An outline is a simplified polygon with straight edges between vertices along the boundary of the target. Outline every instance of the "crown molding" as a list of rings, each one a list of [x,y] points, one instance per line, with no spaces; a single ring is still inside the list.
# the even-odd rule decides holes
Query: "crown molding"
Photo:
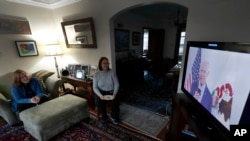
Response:
[[[51,0],[51,4],[49,1],[50,0],[43,1],[45,0],[6,0],[10,2],[14,2],[16,3],[29,5],[41,7],[50,9],[54,9],[68,5],[81,1],[82,0],[53,0],[53,1]]]

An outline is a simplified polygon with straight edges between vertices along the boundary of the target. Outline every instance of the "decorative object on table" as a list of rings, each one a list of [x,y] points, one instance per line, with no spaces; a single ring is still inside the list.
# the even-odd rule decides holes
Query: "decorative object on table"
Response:
[[[88,64],[68,64],[68,70],[70,75],[76,77],[76,78],[80,78],[85,79],[87,75],[88,76],[89,75],[90,65]]]
[[[18,52],[20,57],[34,56],[38,56],[39,54],[37,48],[36,42],[32,40],[29,40],[25,41],[15,41],[15,42],[17,49]]]
[[[0,18],[0,34],[31,34],[30,25],[29,27],[29,22],[24,18],[20,17],[16,17],[4,15],[1,15]]]
[[[54,56],[56,70],[57,72],[57,77],[60,78],[59,69],[58,71],[58,66],[56,58],[56,56],[61,55],[63,54],[61,48],[58,44],[48,44],[46,47],[46,52],[47,50],[46,55],[49,56]]]
[[[68,48],[97,48],[96,38],[95,33],[94,22],[92,17],[88,17],[90,18],[79,19],[71,21],[65,21],[61,23],[63,32],[64,34],[66,44]]]
[[[75,74],[75,65],[77,64],[68,64],[68,67],[69,75],[74,76]]]
[[[140,38],[140,32],[133,32],[132,35],[132,44],[135,45],[140,45],[140,40],[141,36]]]
[[[118,51],[122,51],[129,50],[129,30],[119,29],[115,29],[115,50]]]
[[[89,76],[90,70],[90,65],[88,64],[81,64],[81,70],[84,70],[86,76]]]
[[[75,77],[79,79],[85,79],[85,72],[86,71],[82,70],[77,69],[76,72],[76,76]]]
[[[69,71],[67,70],[62,70],[62,76],[68,76],[69,75]]]

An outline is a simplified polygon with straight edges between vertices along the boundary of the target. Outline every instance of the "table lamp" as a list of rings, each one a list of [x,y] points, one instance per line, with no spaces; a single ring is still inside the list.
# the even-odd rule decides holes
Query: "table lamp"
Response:
[[[54,56],[56,70],[57,72],[57,77],[60,78],[59,69],[58,71],[58,66],[56,58],[56,56],[61,55],[63,54],[61,48],[58,44],[50,44],[46,45],[46,55],[49,56]]]

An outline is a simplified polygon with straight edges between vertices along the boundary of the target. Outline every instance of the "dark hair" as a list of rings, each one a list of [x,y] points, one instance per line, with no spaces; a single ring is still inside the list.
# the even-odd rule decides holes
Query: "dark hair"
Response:
[[[99,59],[98,68],[99,70],[103,70],[102,66],[102,62],[103,60],[107,60],[108,62],[108,58],[106,57],[102,57]],[[108,70],[110,69],[109,67]]]

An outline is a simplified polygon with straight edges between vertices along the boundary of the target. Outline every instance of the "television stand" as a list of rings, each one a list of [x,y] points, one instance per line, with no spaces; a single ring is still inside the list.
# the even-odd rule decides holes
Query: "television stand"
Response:
[[[214,124],[210,122],[207,117],[203,115],[202,112],[199,112],[199,109],[192,105],[192,104],[184,94],[175,94],[173,97],[173,107],[171,120],[169,132],[167,136],[167,139],[171,141],[212,141],[216,140],[225,141],[229,141],[229,137],[225,137],[222,133],[221,135],[220,132],[217,128],[212,125]]]

